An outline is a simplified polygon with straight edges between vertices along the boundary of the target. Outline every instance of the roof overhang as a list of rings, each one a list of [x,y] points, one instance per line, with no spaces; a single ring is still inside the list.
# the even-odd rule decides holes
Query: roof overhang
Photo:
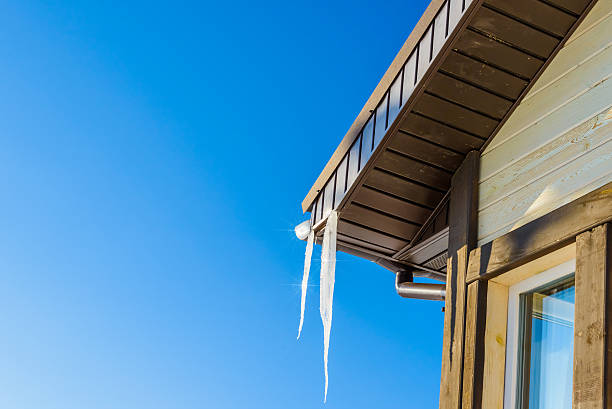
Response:
[[[338,240],[339,247],[398,264],[416,262],[415,250],[437,237],[432,248],[439,248],[441,234],[448,224],[448,201],[451,178],[469,151],[483,149],[500,128],[591,7],[597,0],[433,0],[370,97],[302,203],[303,211],[311,211],[311,226],[320,231],[332,209],[339,211]],[[442,271],[435,261],[444,257],[446,247],[426,260],[419,258],[419,265],[435,264]]]

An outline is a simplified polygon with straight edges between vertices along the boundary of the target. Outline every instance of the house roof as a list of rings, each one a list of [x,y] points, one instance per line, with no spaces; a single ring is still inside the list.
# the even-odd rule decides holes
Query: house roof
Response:
[[[317,231],[324,225],[327,216],[332,209],[339,210],[338,242],[345,247],[390,260],[414,261],[413,249],[417,243],[440,234],[447,225],[447,200],[453,174],[469,151],[482,149],[499,129],[596,0],[433,0],[421,18],[302,203],[303,211],[311,211],[311,223]],[[440,253],[418,264],[439,267]]]

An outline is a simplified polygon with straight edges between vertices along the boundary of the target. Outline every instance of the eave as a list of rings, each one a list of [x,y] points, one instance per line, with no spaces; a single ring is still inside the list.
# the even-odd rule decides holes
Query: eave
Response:
[[[435,0],[430,5],[304,200],[302,210],[311,212],[311,223],[317,231],[325,224],[326,217],[333,208],[339,212],[338,244],[392,262],[413,261],[411,250],[418,243],[445,229],[447,225],[447,201],[451,178],[469,151],[483,150],[595,2],[587,0]],[[440,253],[422,265],[441,257],[445,253]]]

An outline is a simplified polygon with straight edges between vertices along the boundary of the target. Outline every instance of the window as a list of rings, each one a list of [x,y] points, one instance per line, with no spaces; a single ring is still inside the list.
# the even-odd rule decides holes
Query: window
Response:
[[[575,261],[573,260],[514,284],[509,290],[508,329],[508,343],[506,353],[505,409],[572,409],[573,348],[574,332],[574,271]]]

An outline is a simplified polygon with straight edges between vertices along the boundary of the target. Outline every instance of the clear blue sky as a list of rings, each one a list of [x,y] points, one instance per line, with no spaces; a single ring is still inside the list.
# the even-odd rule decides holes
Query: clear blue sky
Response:
[[[318,286],[311,287],[302,338],[296,343],[304,246],[290,230],[303,219],[300,202],[425,8],[427,1],[367,2],[168,2],[30,1],[4,1],[0,18],[0,161],[2,172],[0,180],[0,406],[4,409],[323,408],[322,326],[318,309]],[[436,408],[438,403],[443,314],[440,302],[404,300],[394,293],[393,274],[369,262],[339,253],[330,355],[328,408]],[[317,286],[320,263],[314,262],[310,283]]]

